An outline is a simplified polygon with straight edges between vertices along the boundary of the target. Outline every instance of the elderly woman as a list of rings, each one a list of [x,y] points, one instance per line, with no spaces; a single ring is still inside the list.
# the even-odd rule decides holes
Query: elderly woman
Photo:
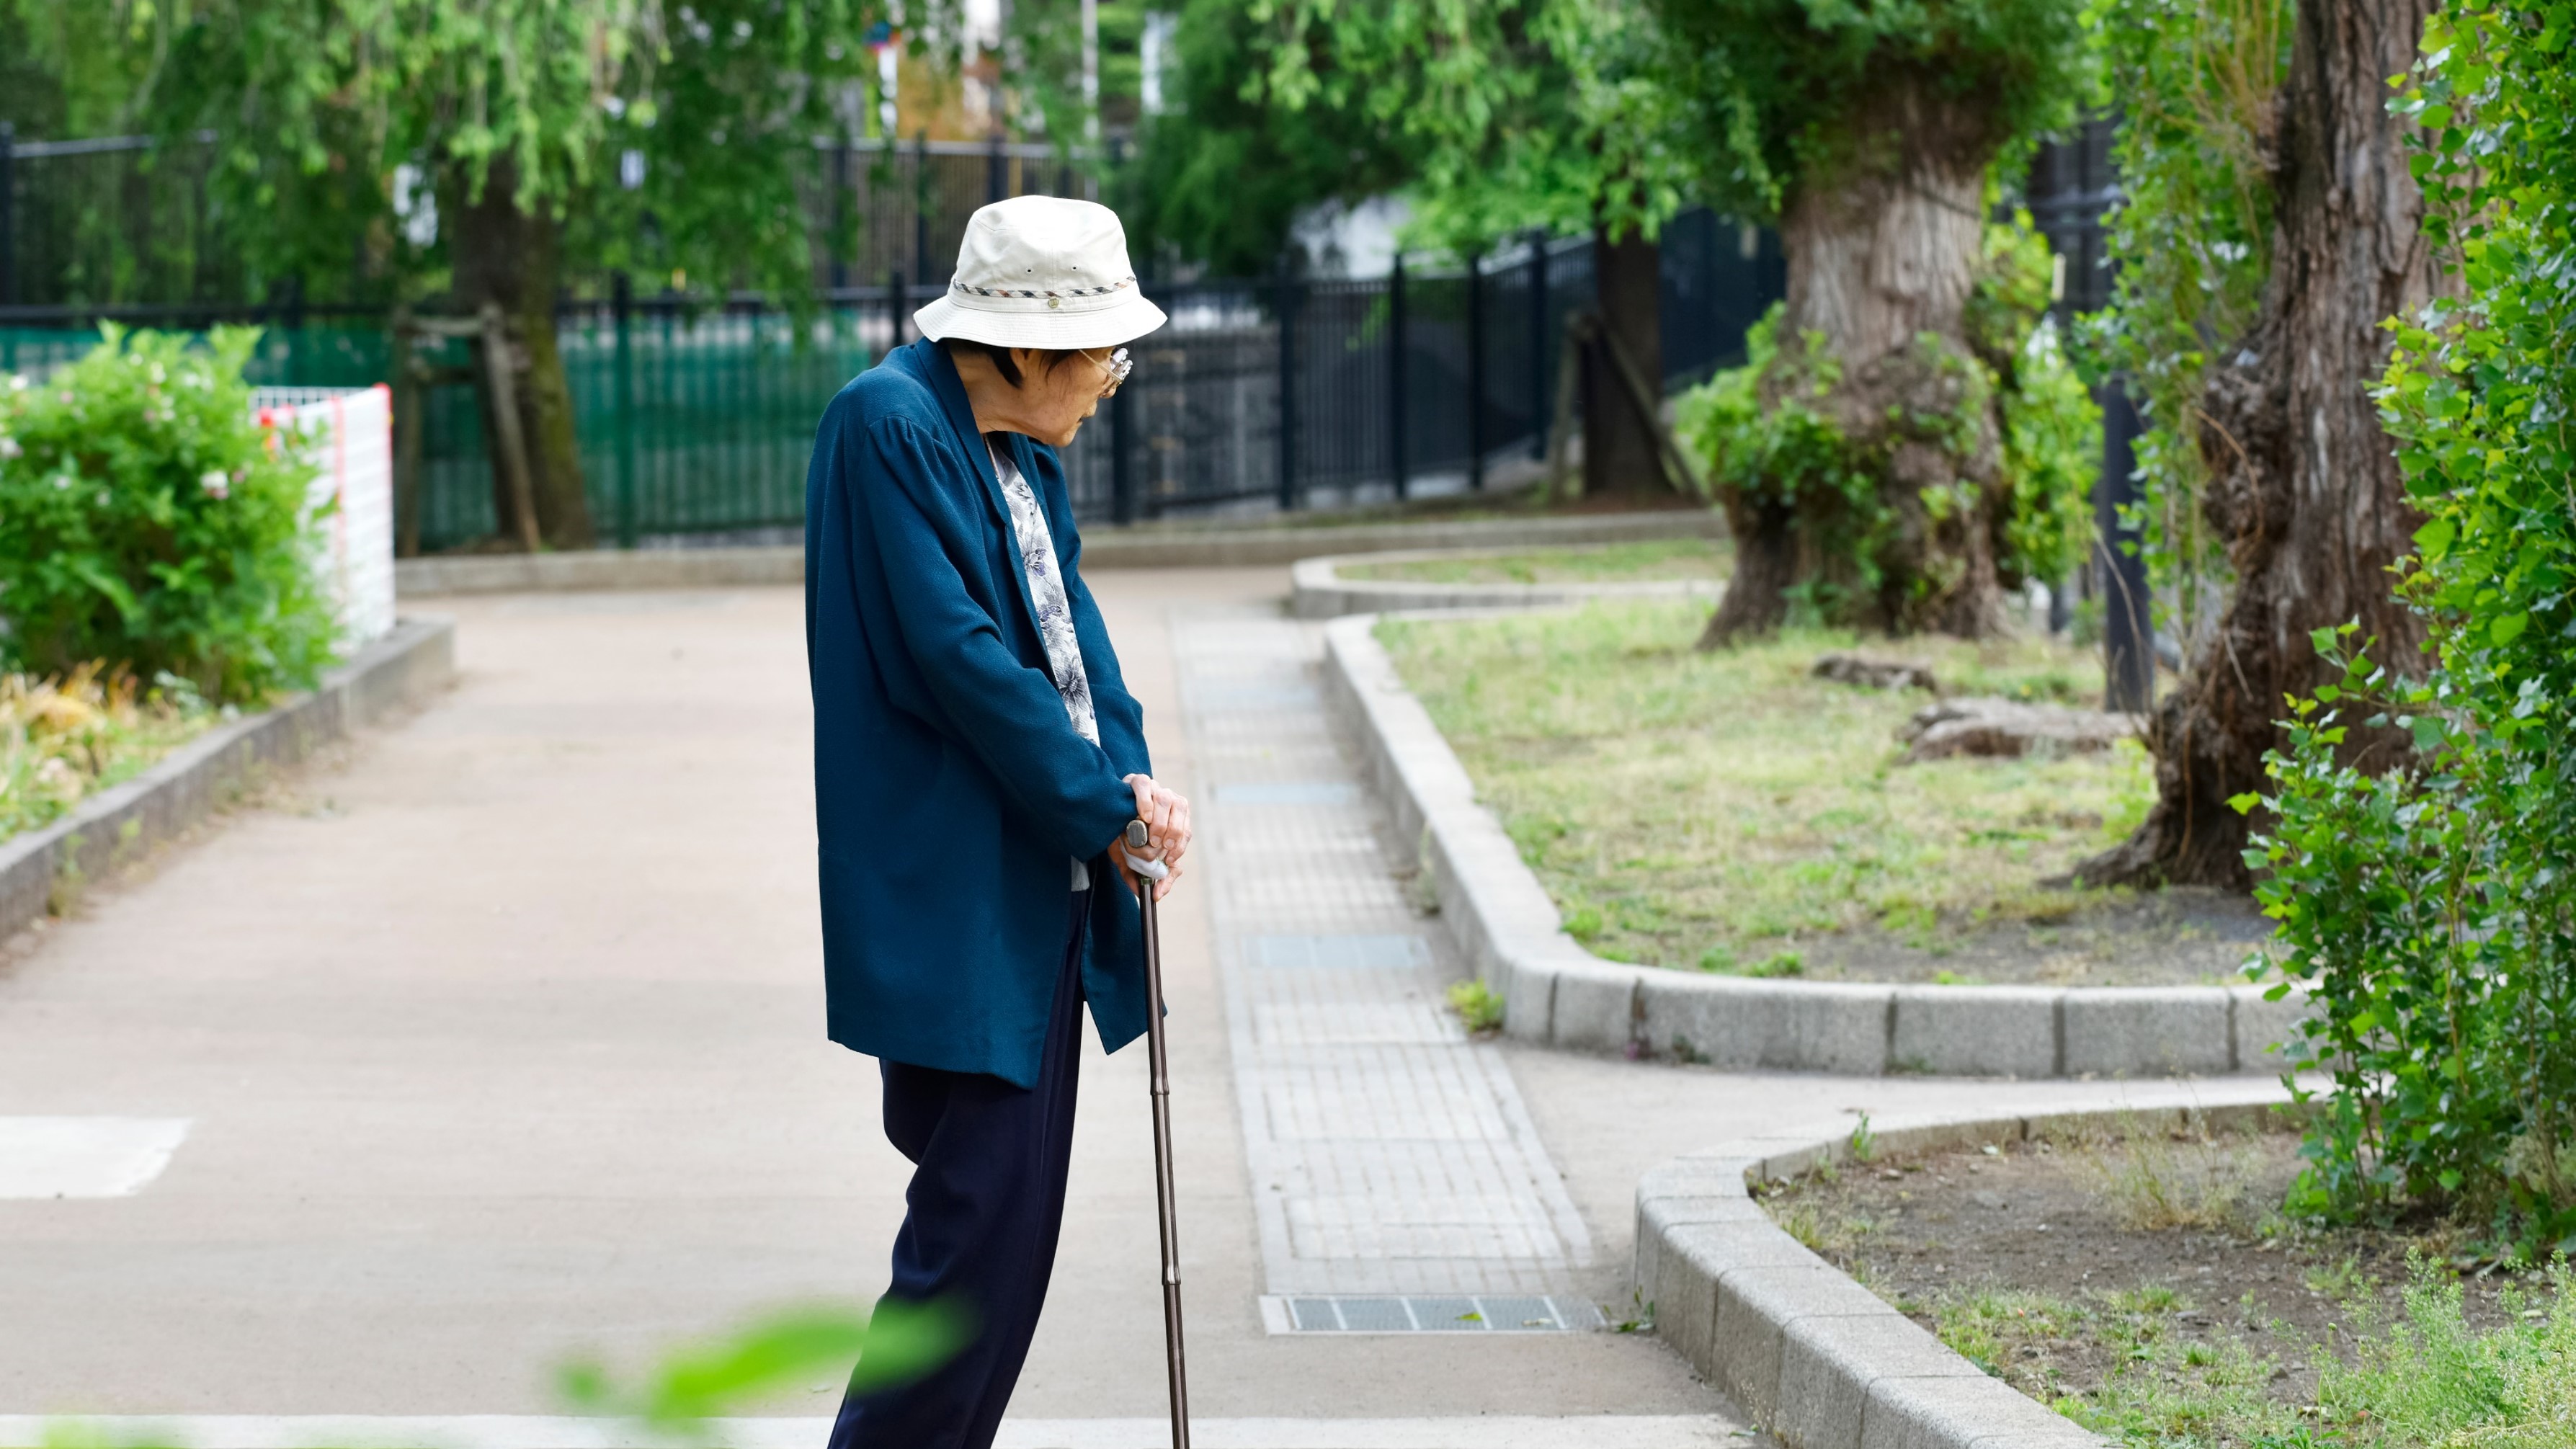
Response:
[[[922,340],[897,349],[835,397],[821,423],[807,483],[806,584],[826,985],[831,1039],[881,1061],[885,1133],[916,1167],[894,1253],[890,1300],[961,1303],[972,1317],[972,1344],[924,1381],[844,1401],[831,1449],[982,1449],[992,1443],[1039,1317],[1063,1215],[1084,1004],[1107,1051],[1138,1037],[1147,1018],[1136,876],[1113,847],[1132,818],[1150,829],[1142,858],[1168,868],[1155,899],[1170,889],[1190,837],[1188,802],[1153,780],[1139,710],[1079,569],[1080,547],[1058,454],[1127,372],[1122,344],[1160,327],[1165,315],[1139,292],[1116,215],[1090,202],[1028,196],[983,207],[970,220],[949,291],[914,315]]]

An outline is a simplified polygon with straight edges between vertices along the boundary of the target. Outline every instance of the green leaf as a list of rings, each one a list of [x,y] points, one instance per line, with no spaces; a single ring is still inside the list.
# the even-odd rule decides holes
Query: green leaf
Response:
[[[2529,616],[2525,611],[2493,617],[2489,627],[2489,635],[2492,642],[2498,645],[2509,644],[2524,633],[2529,623]]]
[[[2241,815],[2250,813],[2261,801],[2260,794],[2253,792],[2246,792],[2230,797],[2227,803]]]

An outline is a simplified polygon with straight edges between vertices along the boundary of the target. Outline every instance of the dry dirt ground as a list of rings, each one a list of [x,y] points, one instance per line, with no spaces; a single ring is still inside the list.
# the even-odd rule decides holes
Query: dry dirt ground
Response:
[[[1884,1159],[1783,1185],[1765,1200],[1774,1220],[1970,1357],[2041,1400],[2098,1395],[2117,1372],[2169,1360],[2181,1371],[2243,1353],[2268,1365],[2266,1392],[2285,1405],[2312,1402],[2319,1376],[2314,1356],[2395,1313],[2414,1257],[2457,1271],[2469,1324],[2484,1329],[2545,1299],[2544,1282],[2482,1269],[2458,1232],[2422,1223],[2385,1229],[2312,1231],[2284,1221],[2278,1209],[2300,1166],[2298,1135],[2285,1130],[2208,1136],[2119,1133]]]

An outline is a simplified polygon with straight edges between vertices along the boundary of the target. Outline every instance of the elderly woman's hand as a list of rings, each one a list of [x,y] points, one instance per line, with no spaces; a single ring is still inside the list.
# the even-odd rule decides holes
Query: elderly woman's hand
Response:
[[[1145,859],[1162,861],[1169,869],[1165,878],[1155,884],[1155,901],[1164,899],[1182,873],[1181,864],[1191,838],[1189,803],[1186,798],[1141,773],[1125,777],[1136,797],[1136,818],[1144,822],[1148,831],[1148,846],[1136,854]],[[1112,843],[1110,855],[1131,891],[1138,888],[1137,878],[1125,865],[1123,839]]]

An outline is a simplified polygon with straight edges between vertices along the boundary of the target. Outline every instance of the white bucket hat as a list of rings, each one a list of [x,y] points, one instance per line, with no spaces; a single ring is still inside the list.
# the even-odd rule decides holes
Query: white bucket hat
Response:
[[[1011,347],[1079,350],[1127,343],[1164,325],[1166,314],[1142,294],[1129,261],[1123,229],[1114,211],[1094,202],[1032,195],[991,203],[973,212],[962,240],[956,270],[947,292],[913,314],[921,336],[934,341],[957,338]]]

